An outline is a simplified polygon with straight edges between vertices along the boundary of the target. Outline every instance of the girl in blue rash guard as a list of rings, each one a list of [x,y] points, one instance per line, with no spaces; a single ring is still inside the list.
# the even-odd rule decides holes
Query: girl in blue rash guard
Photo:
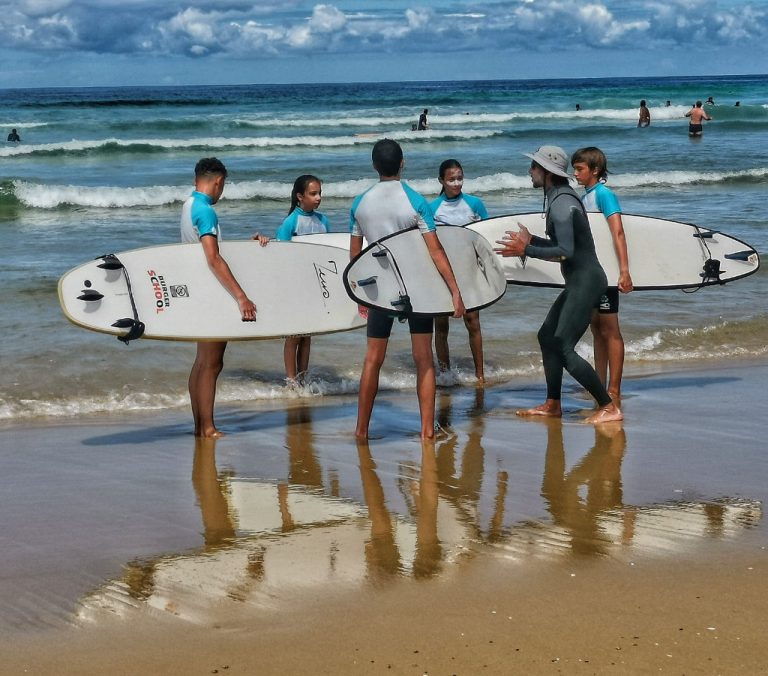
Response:
[[[316,211],[321,202],[321,180],[313,175],[302,175],[297,178],[293,186],[289,214],[278,229],[276,235],[277,241],[290,241],[294,236],[329,232],[329,225],[326,216]],[[301,383],[308,368],[311,343],[311,336],[290,336],[285,339],[284,348],[284,360],[286,372],[286,381],[290,386]]]
[[[441,162],[438,179],[442,187],[440,195],[431,204],[436,225],[450,225],[461,226],[479,220],[488,218],[488,213],[481,199],[473,195],[469,195],[462,192],[464,176],[462,167],[458,160],[450,159]],[[478,310],[464,314],[464,322],[468,332],[470,348],[472,353],[476,377],[480,382],[484,381],[483,353],[482,336]],[[450,359],[448,342],[449,324],[449,317],[435,317],[434,327],[435,335],[435,350],[440,371],[450,370]]]

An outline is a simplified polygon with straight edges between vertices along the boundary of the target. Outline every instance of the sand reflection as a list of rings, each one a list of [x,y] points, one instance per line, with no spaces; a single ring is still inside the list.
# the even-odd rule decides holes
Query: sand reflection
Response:
[[[479,389],[469,404],[458,408],[453,396],[441,393],[437,419],[444,431],[435,442],[354,443],[337,435],[318,439],[312,407],[299,405],[286,411],[284,439],[285,470],[276,476],[240,476],[230,464],[224,469],[217,466],[217,445],[233,443],[201,438],[194,442],[191,482],[201,525],[199,548],[128,563],[120,580],[109,581],[82,601],[79,616],[85,620],[105,611],[120,614],[154,608],[192,622],[207,622],[307,598],[307,591],[342,592],[385,585],[402,578],[429,579],[460,570],[462,562],[493,553],[513,558],[621,556],[634,550],[663,555],[708,539],[730,537],[759,522],[762,516],[759,502],[728,500],[638,505],[625,504],[622,467],[629,453],[627,435],[621,424],[588,429],[594,439],[586,442],[582,426],[572,436],[560,420],[548,420],[528,429],[525,440],[544,439],[540,451],[527,447],[524,454],[489,434],[484,390]],[[532,496],[538,504],[517,504]],[[536,509],[541,516],[521,516]]]

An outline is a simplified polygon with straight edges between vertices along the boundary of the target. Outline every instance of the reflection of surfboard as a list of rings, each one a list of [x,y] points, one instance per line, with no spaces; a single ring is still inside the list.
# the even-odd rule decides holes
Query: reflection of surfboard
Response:
[[[690,288],[729,282],[756,272],[759,266],[759,255],[751,246],[725,234],[690,224],[645,216],[621,214],[628,248],[630,270],[635,290]],[[558,264],[528,257],[524,262],[518,257],[500,258],[508,282],[517,284],[558,287],[564,284]],[[494,245],[509,230],[517,232],[517,223],[523,223],[534,235],[545,236],[545,220],[540,212],[497,217],[470,224],[466,227],[481,234]],[[590,213],[589,217],[598,257],[605,270],[609,283],[615,286],[619,275],[618,266],[611,235],[605,217],[599,213]]]
[[[344,272],[344,283],[350,296],[360,304],[390,311],[432,315],[446,315],[454,313],[450,291],[433,263],[422,234],[416,226],[388,236],[366,247],[350,264]],[[495,303],[505,292],[506,283],[499,261],[487,240],[468,229],[451,226],[438,226],[437,233],[453,269],[467,310],[479,309]]]
[[[282,337],[287,335],[328,333],[361,327],[366,323],[358,314],[357,307],[346,295],[342,282],[342,272],[349,259],[348,252],[337,247],[288,242],[273,242],[264,248],[254,241],[225,241],[221,243],[221,253],[248,296],[257,305],[257,320],[242,323],[237,304],[209,270],[201,244],[178,244],[143,248],[103,257],[75,268],[63,276],[59,283],[59,297],[64,313],[70,321],[84,328],[132,339],[141,337],[170,340],[243,340]]]

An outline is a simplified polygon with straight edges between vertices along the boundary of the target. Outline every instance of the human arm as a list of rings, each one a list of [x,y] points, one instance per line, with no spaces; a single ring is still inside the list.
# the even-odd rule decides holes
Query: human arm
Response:
[[[352,260],[359,255],[362,249],[363,237],[351,233],[350,238],[350,260]],[[368,314],[368,308],[362,305],[358,305],[358,314],[363,318],[367,318]]]
[[[256,313],[256,306],[247,296],[242,288],[235,278],[229,266],[220,253],[217,236],[205,235],[200,240],[209,268],[221,284],[233,297],[236,301],[243,321],[255,321]]]
[[[630,293],[633,289],[633,283],[629,269],[628,256],[625,233],[623,227],[621,213],[617,212],[607,218],[608,225],[610,229],[615,250],[619,265],[619,276],[617,285],[619,290],[623,293]]]
[[[446,254],[437,236],[436,232],[427,232],[422,234],[430,255],[435,266],[448,287],[451,293],[454,310],[453,317],[457,318],[463,316],[466,310],[463,301],[453,270]]]

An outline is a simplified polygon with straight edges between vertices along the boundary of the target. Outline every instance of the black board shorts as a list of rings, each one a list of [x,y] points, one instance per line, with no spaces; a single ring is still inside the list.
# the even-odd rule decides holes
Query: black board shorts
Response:
[[[689,133],[690,135],[701,134],[703,131],[703,125],[701,124],[689,124]]]
[[[396,316],[382,310],[374,308],[368,308],[367,331],[367,338],[382,338],[386,339],[390,337],[393,324]],[[433,317],[429,316],[415,315],[411,314],[405,316],[408,322],[411,334],[432,334],[433,330]]]
[[[617,314],[619,311],[619,291],[617,287],[609,287],[601,297],[597,305],[595,306],[599,313],[600,314]]]

